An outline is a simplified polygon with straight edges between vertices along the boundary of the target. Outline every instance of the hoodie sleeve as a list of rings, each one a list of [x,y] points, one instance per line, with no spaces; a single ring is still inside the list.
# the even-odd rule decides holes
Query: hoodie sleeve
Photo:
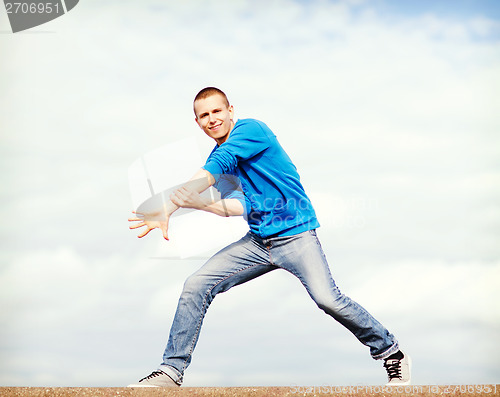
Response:
[[[246,209],[248,205],[245,197],[242,190],[239,180],[236,176],[227,174],[225,175],[216,175],[216,183],[214,186],[220,193],[222,199],[237,199],[242,204],[244,209]]]
[[[222,174],[231,174],[235,173],[236,168],[239,162],[247,160],[257,155],[267,149],[271,144],[268,135],[256,120],[248,119],[237,123],[231,132],[227,140],[215,150],[211,154],[203,168],[213,175]]]

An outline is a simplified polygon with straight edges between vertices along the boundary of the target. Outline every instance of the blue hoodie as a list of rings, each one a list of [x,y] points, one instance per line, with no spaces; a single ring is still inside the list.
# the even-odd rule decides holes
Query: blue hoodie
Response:
[[[209,156],[203,168],[212,174],[216,180],[215,186],[221,193],[223,198],[236,198],[240,200],[245,208],[244,215],[252,232],[263,238],[273,236],[289,236],[320,227],[310,200],[307,196],[302,185],[296,168],[284,150],[271,130],[263,122],[253,119],[238,120],[224,143],[215,147]],[[241,184],[240,191],[233,178],[238,177]]]

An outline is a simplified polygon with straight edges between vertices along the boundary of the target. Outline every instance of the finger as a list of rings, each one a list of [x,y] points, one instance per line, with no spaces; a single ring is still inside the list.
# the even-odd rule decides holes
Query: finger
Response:
[[[138,213],[135,211],[130,211],[136,216],[132,216],[127,220],[130,221],[139,221],[144,220],[144,214],[140,213]]]
[[[179,189],[175,191],[174,194],[177,197],[184,200],[187,197],[186,192],[187,191],[181,191],[183,190]]]
[[[168,235],[168,223],[163,223],[161,224],[160,225],[160,229],[165,240],[169,240]]]
[[[162,229],[162,232],[164,239],[168,241],[169,240],[168,235],[168,230],[166,229]]]
[[[152,229],[148,227],[148,228],[137,236],[139,238],[141,238],[147,235]]]
[[[196,192],[194,189],[186,187],[181,187],[182,191],[186,194],[192,194]]]
[[[130,225],[129,228],[130,229],[136,229],[141,227],[146,226],[145,222],[140,222],[142,223],[134,224]]]
[[[192,190],[187,189],[185,188],[181,188],[183,189],[179,191],[179,193],[184,199],[185,200],[189,200],[196,196],[198,193]]]
[[[173,193],[170,197],[170,199],[174,204],[178,206],[182,206],[183,204],[183,200],[179,198],[179,197],[174,194]]]

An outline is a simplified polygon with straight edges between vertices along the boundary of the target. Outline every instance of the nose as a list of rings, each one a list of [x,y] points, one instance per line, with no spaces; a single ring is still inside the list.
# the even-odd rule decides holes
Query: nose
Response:
[[[214,114],[209,114],[209,121],[211,124],[215,123],[216,119],[216,118]]]

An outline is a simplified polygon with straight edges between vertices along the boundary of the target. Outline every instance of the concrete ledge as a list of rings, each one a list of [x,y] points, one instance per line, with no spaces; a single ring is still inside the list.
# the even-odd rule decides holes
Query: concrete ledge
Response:
[[[0,387],[0,397],[73,397],[81,396],[126,397],[130,396],[149,397],[163,396],[182,397],[287,397],[297,396],[310,397],[316,396],[373,397],[407,396],[428,397],[437,395],[455,397],[490,396],[500,396],[500,385],[413,385],[389,388],[384,386],[300,386],[278,387],[183,387],[174,389],[166,388],[86,388],[74,387],[70,388],[60,387],[56,388],[46,387]]]

